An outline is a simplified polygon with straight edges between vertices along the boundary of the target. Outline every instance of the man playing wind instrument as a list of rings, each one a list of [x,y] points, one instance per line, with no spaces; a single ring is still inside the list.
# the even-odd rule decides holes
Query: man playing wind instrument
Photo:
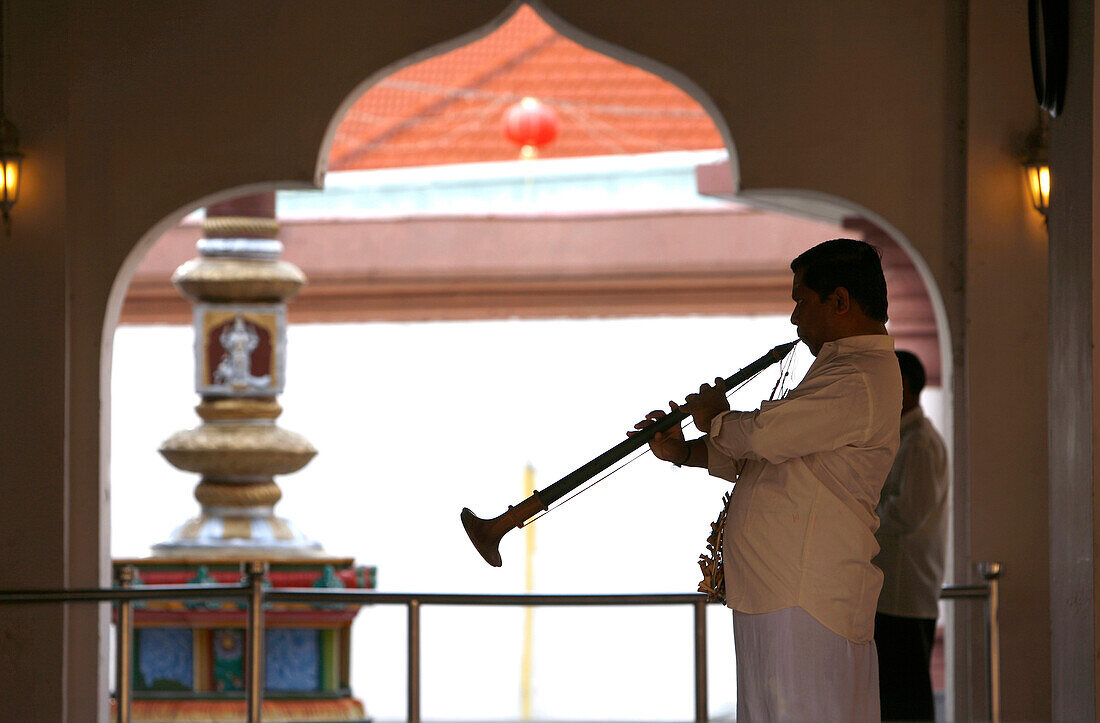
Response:
[[[875,720],[879,719],[878,670],[873,637],[876,605],[883,574],[870,562],[877,552],[875,506],[899,445],[901,379],[892,337],[887,335],[887,293],[878,250],[862,241],[836,238],[809,249],[792,261],[794,310],[790,320],[816,359],[803,380],[782,399],[764,402],[753,412],[730,411],[722,379],[713,386],[705,384],[678,409],[690,414],[703,437],[687,441],[678,425],[649,442],[655,456],[675,464],[707,468],[710,474],[736,482],[725,517],[723,553],[726,604],[732,608],[737,662],[737,720]],[[634,426],[640,430],[666,414],[658,409]]]

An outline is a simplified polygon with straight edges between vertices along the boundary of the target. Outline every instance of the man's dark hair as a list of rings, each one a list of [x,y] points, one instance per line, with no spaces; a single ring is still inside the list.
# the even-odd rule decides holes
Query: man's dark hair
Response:
[[[918,395],[922,390],[926,383],[926,372],[919,358],[913,353],[906,351],[895,351],[897,357],[902,377],[907,383],[909,391],[914,395]]]
[[[884,323],[888,320],[887,309],[887,290],[881,264],[881,253],[879,249],[863,241],[842,238],[827,241],[817,245],[799,255],[791,264],[791,271],[803,271],[802,283],[817,294],[822,302],[839,287],[844,287],[866,315],[873,319]]]

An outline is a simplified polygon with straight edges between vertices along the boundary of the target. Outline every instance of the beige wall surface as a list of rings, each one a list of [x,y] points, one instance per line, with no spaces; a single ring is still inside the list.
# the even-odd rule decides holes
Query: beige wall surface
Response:
[[[335,117],[366,81],[428,49],[499,20],[506,2],[439,3],[422,0],[328,4],[261,0],[201,4],[131,4],[13,0],[4,6],[7,114],[22,131],[26,179],[11,237],[1,241],[0,369],[8,386],[0,397],[5,505],[0,508],[0,588],[97,585],[106,573],[106,401],[110,338],[126,279],[149,244],[189,209],[248,190],[308,185],[317,179]],[[997,3],[973,3],[968,32],[984,53],[967,79],[965,2],[699,2],[554,0],[545,4],[557,18],[601,39],[683,76],[729,127],[745,189],[790,189],[843,200],[884,220],[922,255],[952,323],[957,472],[973,499],[956,499],[956,507],[975,516],[959,558],[1011,558],[1005,581],[1005,646],[1017,654],[1004,660],[1006,718],[1043,718],[1050,706],[1047,627],[1044,523],[1031,520],[1045,492],[1046,445],[1033,438],[1044,416],[1042,314],[1013,300],[1017,284],[1042,297],[1042,250],[1031,245],[1040,236],[1024,217],[1006,139],[1027,127],[1019,15],[996,18]],[[0,615],[0,718],[93,720],[103,712],[103,677],[92,664],[105,648],[89,612]],[[998,429],[1005,416],[1028,419],[1031,429]]]

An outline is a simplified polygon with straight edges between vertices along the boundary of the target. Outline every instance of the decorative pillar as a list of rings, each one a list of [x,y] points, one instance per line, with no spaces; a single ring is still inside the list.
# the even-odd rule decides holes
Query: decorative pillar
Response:
[[[275,400],[285,385],[286,303],[306,281],[300,269],[282,259],[272,193],[208,207],[198,257],[178,267],[172,281],[194,304],[196,388],[202,399],[196,410],[203,421],[197,428],[173,434],[159,451],[174,467],[202,475],[194,494],[201,506],[200,514],[177,529],[167,541],[154,546],[152,558],[114,560],[115,569],[133,570],[133,584],[146,586],[241,582],[242,570],[263,563],[273,587],[374,588],[375,568],[355,566],[352,558],[331,557],[272,510],[282,494],[273,477],[302,469],[317,452],[305,438],[275,425],[282,408]],[[119,690],[133,692],[132,721],[166,723],[240,721],[244,715],[248,618],[238,603],[155,601],[134,606],[133,682]],[[268,603],[263,610],[263,719],[296,722],[369,722],[363,703],[352,695],[350,683],[351,627],[359,608],[355,605],[305,605]]]
[[[279,225],[274,216],[274,193],[267,193],[211,206],[203,223],[203,238],[197,243],[200,256],[178,267],[172,283],[194,303],[195,359],[195,386],[203,401],[195,409],[203,421],[199,427],[172,435],[159,450],[174,467],[203,475],[194,492],[202,513],[176,530],[169,541],[153,546],[156,555],[224,555],[226,551],[263,550],[288,555],[308,556],[321,553],[320,545],[307,539],[288,521],[274,515],[273,507],[282,494],[273,476],[299,471],[317,452],[305,438],[275,425],[282,409],[275,399],[285,386],[286,350],[286,302],[305,284],[305,276],[294,264],[278,259],[284,249],[278,238]]]

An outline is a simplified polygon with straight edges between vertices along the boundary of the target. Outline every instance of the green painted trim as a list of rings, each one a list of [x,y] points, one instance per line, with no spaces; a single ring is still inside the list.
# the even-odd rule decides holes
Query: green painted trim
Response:
[[[321,638],[321,689],[326,692],[339,689],[340,667],[340,651],[339,640],[334,629],[320,630]]]

